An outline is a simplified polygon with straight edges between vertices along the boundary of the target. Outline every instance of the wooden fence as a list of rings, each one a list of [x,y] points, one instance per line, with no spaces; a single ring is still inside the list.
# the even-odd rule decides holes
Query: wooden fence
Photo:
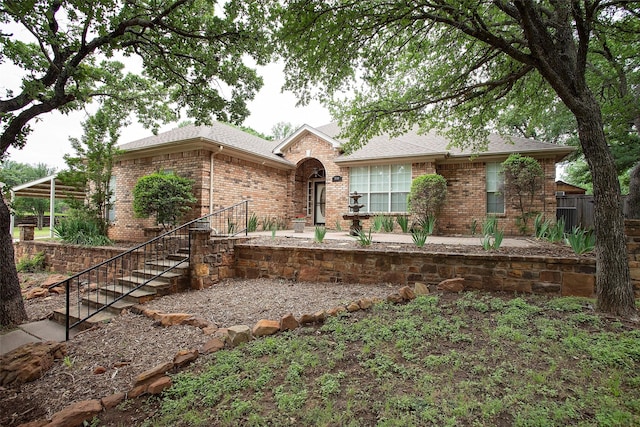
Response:
[[[583,228],[594,228],[594,196],[590,195],[565,195],[556,197],[557,203],[556,220],[564,217],[565,223],[565,231],[570,231],[575,226],[579,226]],[[626,196],[623,196],[623,204],[626,215],[626,207],[625,200]]]

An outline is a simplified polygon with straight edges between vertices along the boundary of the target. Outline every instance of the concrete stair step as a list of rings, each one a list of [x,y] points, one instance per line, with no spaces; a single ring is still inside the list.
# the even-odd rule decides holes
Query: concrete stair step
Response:
[[[189,262],[187,261],[176,260],[166,259],[154,261],[149,261],[145,263],[145,268],[158,268],[162,269],[173,268],[172,271],[181,273],[187,271],[189,267]]]
[[[148,278],[137,276],[132,275],[124,277],[118,279],[119,283],[125,286],[129,286],[133,288],[142,285],[139,290],[142,291],[152,292],[156,296],[161,296],[166,295],[170,292],[173,287],[172,284],[167,281],[161,280],[152,280],[147,282]],[[141,284],[146,283],[143,285]]]
[[[137,304],[138,303],[130,300],[122,299],[115,302],[116,297],[104,293],[99,292],[86,295],[82,298],[82,304],[87,306],[95,310],[103,307],[109,305],[105,310],[111,312],[116,315],[121,313],[123,309],[127,309]]]
[[[172,260],[179,261],[183,260],[188,257],[189,254],[188,251],[184,252],[180,252],[179,250],[179,252],[172,254],[168,255],[166,258]]]
[[[143,287],[139,289],[134,289],[138,286],[136,285],[124,282],[114,286],[104,287],[99,288],[98,292],[103,295],[115,298],[117,298],[125,294],[129,294],[124,299],[134,303],[144,303],[156,297],[157,293],[156,289],[152,287]]]
[[[99,324],[108,322],[116,316],[114,313],[104,310],[77,326],[81,330],[87,329]],[[81,303],[79,308],[76,304],[70,308],[70,324],[76,323],[81,317],[83,318],[96,311],[94,309]],[[65,326],[66,309],[65,307],[53,311],[53,320]]]
[[[145,269],[133,270],[131,273],[132,276],[136,276],[146,278],[157,277],[153,280],[161,281],[165,281],[169,282],[174,279],[184,276],[181,272],[170,271],[162,273],[163,270],[158,269],[154,268],[143,268]]]

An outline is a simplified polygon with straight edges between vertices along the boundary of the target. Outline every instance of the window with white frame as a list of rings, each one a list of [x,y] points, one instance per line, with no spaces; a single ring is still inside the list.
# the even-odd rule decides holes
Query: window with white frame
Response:
[[[116,177],[111,175],[109,182],[108,191],[110,191],[109,202],[109,209],[107,213],[107,220],[110,222],[114,222],[116,218],[115,213],[115,206],[116,198],[115,194],[116,188]]]
[[[501,164],[496,162],[486,163],[486,187],[487,197],[486,212],[489,214],[502,214],[505,212],[504,207],[504,196],[502,192],[504,185],[504,176],[501,170]]]
[[[396,164],[394,165],[378,165],[350,168],[349,177],[349,189],[350,193],[357,192],[362,195],[358,203],[365,205],[362,211],[369,212],[407,212],[407,197],[409,193],[411,185],[411,164]]]

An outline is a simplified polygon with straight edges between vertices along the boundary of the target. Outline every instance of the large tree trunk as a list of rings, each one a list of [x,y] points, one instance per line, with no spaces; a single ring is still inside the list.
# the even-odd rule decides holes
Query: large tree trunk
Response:
[[[27,315],[25,309],[14,259],[14,255],[12,237],[9,232],[10,228],[10,213],[2,195],[0,193],[0,326],[17,325],[27,320]]]
[[[631,286],[625,235],[621,193],[613,157],[606,143],[600,111],[596,101],[592,96],[586,96],[582,105],[581,114],[576,114],[580,142],[591,171],[593,182],[595,204],[594,208],[596,247],[596,291],[598,310],[624,317],[632,317],[636,315],[633,290]]]

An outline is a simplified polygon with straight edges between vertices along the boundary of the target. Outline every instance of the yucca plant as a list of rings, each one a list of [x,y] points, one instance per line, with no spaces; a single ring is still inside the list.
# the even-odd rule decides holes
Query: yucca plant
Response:
[[[409,221],[409,217],[405,215],[401,215],[396,218],[396,220],[399,226],[400,226],[403,233],[407,233],[408,231]]]
[[[258,219],[255,213],[251,213],[251,214],[248,220],[247,227],[247,231],[250,232],[254,232],[257,230],[258,224]]]
[[[429,234],[426,230],[422,229],[416,229],[412,230],[412,238],[417,247],[422,248],[425,244],[429,235]]]
[[[579,227],[574,227],[571,232],[566,235],[565,241],[573,250],[577,254],[582,254],[588,252],[593,251],[595,244],[595,234],[590,230],[585,230]]]
[[[384,218],[384,216],[380,215],[376,215],[373,220],[373,226],[372,224],[373,230],[374,232],[378,232],[382,229]]]
[[[314,236],[314,240],[319,243],[322,243],[325,237],[326,233],[326,228],[322,226],[316,226],[315,229]]]
[[[367,246],[371,245],[372,241],[371,234],[371,229],[369,229],[368,233],[364,232],[363,230],[359,230],[354,238],[355,238],[358,243],[362,246]]]
[[[382,220],[382,229],[386,232],[392,232],[394,227],[394,218],[390,216],[384,216]]]
[[[534,222],[534,231],[536,239],[542,239],[546,238],[550,228],[553,225],[549,219],[544,220],[544,214],[540,213],[535,217]]]
[[[561,218],[556,221],[556,223],[550,226],[547,233],[547,239],[552,242],[560,242],[564,240],[565,232],[565,222],[564,218]]]
[[[111,240],[101,233],[99,225],[93,220],[87,218],[75,217],[68,217],[61,220],[58,224],[54,226],[54,235],[67,243],[88,246],[106,246],[112,244]]]

